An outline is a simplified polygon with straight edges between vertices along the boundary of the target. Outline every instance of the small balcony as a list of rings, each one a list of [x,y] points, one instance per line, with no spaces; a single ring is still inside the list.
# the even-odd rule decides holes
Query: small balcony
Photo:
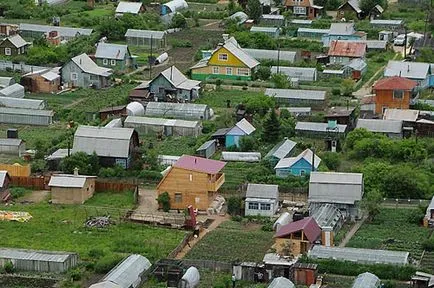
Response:
[[[220,174],[212,175],[209,180],[207,187],[208,191],[210,191],[217,192],[220,187],[224,184],[225,180],[225,174],[223,173]]]

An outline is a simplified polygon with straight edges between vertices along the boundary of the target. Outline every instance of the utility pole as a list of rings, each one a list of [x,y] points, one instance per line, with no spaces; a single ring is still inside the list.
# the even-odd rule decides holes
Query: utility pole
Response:
[[[150,56],[148,57],[149,67],[149,78],[151,81],[152,77],[152,62],[151,64],[152,60],[153,40],[153,35],[151,35],[150,42]]]
[[[279,74],[280,70],[280,43],[278,42],[277,57],[277,74]]]
[[[407,29],[405,25],[404,26],[404,32],[405,36],[404,41],[404,59],[406,58],[407,54]]]

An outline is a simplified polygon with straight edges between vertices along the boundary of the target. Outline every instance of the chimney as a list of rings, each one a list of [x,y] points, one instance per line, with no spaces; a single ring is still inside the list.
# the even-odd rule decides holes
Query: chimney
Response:
[[[225,43],[229,38],[229,34],[222,34],[222,37]]]
[[[78,172],[79,170],[76,166],[74,169],[74,176],[78,176],[79,175]]]

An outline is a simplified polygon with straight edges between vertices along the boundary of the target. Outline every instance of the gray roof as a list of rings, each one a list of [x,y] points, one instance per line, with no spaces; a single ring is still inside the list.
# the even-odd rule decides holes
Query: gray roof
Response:
[[[357,13],[361,13],[362,11],[359,6],[359,0],[349,0],[345,2],[340,6],[337,8],[339,9],[345,5],[347,2]]]
[[[142,6],[143,5],[142,2],[130,2],[120,1],[118,4],[118,5],[115,12],[118,13],[126,13],[137,14],[139,13]]]
[[[361,71],[367,67],[367,62],[360,58],[356,58],[352,60],[346,65],[346,66],[352,69],[357,71]]]
[[[318,157],[317,154],[313,154],[313,151],[307,148],[297,156],[295,157],[284,158],[279,161],[273,169],[286,168],[290,167],[302,159],[306,160],[311,166],[312,164],[312,159],[314,156],[314,164],[315,168],[318,168],[321,161],[321,158]]]
[[[6,114],[23,115],[40,116],[44,116],[51,117],[54,115],[54,111],[50,110],[30,109],[13,108],[7,107],[0,107],[0,114]]]
[[[390,60],[387,65],[384,72],[384,76],[387,77],[398,76],[412,79],[423,80],[427,78],[429,73],[430,65],[429,63],[415,62],[410,62],[394,61]]]
[[[308,28],[300,27],[302,28],[298,28],[297,33],[313,33],[324,34],[328,34],[330,33],[330,29],[324,29],[312,28]]]
[[[381,282],[379,278],[375,275],[371,273],[367,272],[361,274],[359,274],[356,279],[355,279],[351,288],[376,288],[380,287]]]
[[[259,162],[261,159],[261,153],[257,152],[231,152],[225,151],[221,153],[221,159],[225,161],[230,161],[249,162]]]
[[[297,287],[288,279],[283,277],[276,277],[278,278],[274,278],[272,282],[269,284],[268,288],[293,288]]]
[[[372,132],[385,133],[393,133],[400,134],[402,131],[402,121],[398,120],[392,120],[372,119],[358,119],[356,128],[363,128],[367,130]]]
[[[277,27],[270,27],[256,26],[252,26],[250,30],[250,32],[257,32],[262,33],[260,32],[267,33],[277,33],[280,29]]]
[[[246,196],[246,197],[251,198],[259,198],[274,199],[278,199],[279,196],[278,185],[260,184],[254,184],[250,183],[247,185]]]
[[[4,183],[5,185],[5,180],[8,174],[8,171],[0,171],[0,188],[3,188]]]
[[[363,175],[360,173],[349,173],[327,172],[311,172],[310,176],[308,202],[311,203],[328,203],[347,204],[354,205],[356,201],[361,201],[363,194]]]
[[[213,140],[209,140],[203,143],[196,151],[205,150],[210,147],[210,146],[215,145],[216,141],[214,138]]]
[[[29,99],[16,98],[8,97],[1,97],[0,95],[0,105],[6,107],[10,108],[31,109],[40,110],[45,108],[46,106],[45,100]]]
[[[87,54],[84,53],[79,55],[72,58],[71,61],[73,61],[83,72],[95,75],[103,76],[104,77],[108,77],[112,75],[112,71],[111,69],[98,66]]]
[[[22,139],[10,138],[0,138],[0,146],[18,146],[22,144],[23,142],[23,140]]]
[[[311,20],[295,19],[291,20],[292,25],[293,24],[304,25],[310,25],[314,22]]]
[[[180,71],[175,67],[177,66],[172,65],[172,66],[166,69],[159,74],[163,76],[163,77],[167,79],[173,86],[179,89],[190,90],[196,87],[199,87],[201,81],[193,80],[189,79]]]
[[[283,109],[288,111],[292,114],[310,114],[312,109],[311,107],[281,107],[278,109]]]
[[[356,31],[354,27],[354,23],[340,22],[338,23],[331,23],[330,30],[329,34],[334,35],[353,35]]]
[[[287,156],[294,149],[297,144],[297,143],[288,139],[286,139],[278,143],[266,154],[265,158],[273,156],[279,159],[281,159]]]
[[[336,184],[362,185],[363,183],[363,174],[361,173],[353,173],[331,172],[312,172],[310,175],[310,183]]]
[[[48,251],[36,250],[18,249],[0,248],[0,259],[26,260],[31,261],[41,261],[61,263],[65,262],[70,256],[76,254],[74,253],[64,252]]]
[[[60,174],[58,175],[52,175],[51,177],[48,185],[51,187],[75,188],[83,188],[88,177],[89,178],[95,178],[95,176],[78,175],[66,174]]]
[[[270,20],[281,20],[283,21],[285,19],[283,15],[273,14],[264,14],[260,17],[263,19]]]
[[[314,100],[318,100],[325,101],[326,91],[312,90],[308,90],[286,89],[279,89],[267,88],[265,91],[265,95],[272,97],[290,99],[295,99]]]
[[[306,78],[313,80],[317,79],[316,78],[317,70],[316,68],[298,67],[288,67],[282,66],[278,67],[276,66],[272,66],[270,71],[274,74],[279,72],[289,77],[290,78],[300,78],[300,80],[304,80]]]
[[[328,124],[329,123],[311,122],[297,122],[295,129],[296,130],[303,131],[322,132],[327,132]],[[347,125],[338,124],[337,126],[339,133],[345,133],[346,129],[347,129]]]
[[[150,261],[146,258],[142,256],[137,254],[133,254],[121,262],[110,271],[103,279],[103,281],[108,281],[118,285],[122,288],[126,288],[133,287],[134,284],[139,282],[142,274],[151,267]]]
[[[17,48],[20,48],[29,44],[29,43],[24,40],[19,34],[15,34],[17,35],[10,36],[3,40],[3,41],[8,40]]]
[[[163,4],[163,5],[168,7],[171,11],[171,12],[175,12],[179,10],[188,8],[188,3],[184,0],[173,0],[168,2]]]
[[[329,227],[333,228],[340,223],[344,223],[344,217],[341,212],[336,206],[332,204],[327,203],[322,205],[321,205],[312,211],[310,211],[310,216],[312,216],[321,228],[325,227]]]
[[[57,26],[41,25],[24,23],[20,23],[19,28],[20,31],[32,31],[36,32],[47,33],[51,31],[56,31],[61,35],[59,36],[71,37],[75,37],[77,34],[82,35],[90,35],[94,29],[79,28],[67,27]]]
[[[273,50],[257,49],[253,49],[243,48],[244,51],[252,57],[256,59],[257,60],[275,60],[279,59],[283,61],[287,61],[292,63],[295,62],[296,56],[296,52],[292,51]]]
[[[193,121],[174,119],[157,118],[151,117],[129,116],[128,116],[125,121],[125,125],[128,125],[129,123],[133,124],[146,125],[165,126],[174,127],[180,127],[193,128],[197,127],[200,123],[199,121]]]
[[[125,37],[132,37],[149,39],[151,38],[159,40],[159,39],[163,39],[165,35],[165,33],[164,31],[146,30],[128,29],[125,35]]]
[[[3,88],[11,85],[15,83],[15,81],[13,77],[0,77],[0,87]]]
[[[60,78],[60,75],[57,73],[50,71],[47,72],[42,74],[41,73],[41,77],[42,77],[47,80],[50,81],[52,81],[58,78]]]
[[[402,20],[397,20],[379,19],[373,19],[375,20],[371,20],[370,23],[372,25],[401,25],[405,22]]]
[[[389,109],[386,109],[383,115],[383,119],[386,120],[399,120],[411,122],[415,122],[417,119],[419,115],[419,110],[403,109],[393,109],[387,108]]]
[[[246,133],[246,135],[249,135],[255,131],[256,129],[253,125],[244,118],[238,122],[234,125]]]
[[[15,83],[0,90],[0,95],[8,97],[19,98],[24,98],[25,90],[25,88],[21,85],[17,83]]]
[[[50,155],[45,158],[45,160],[51,160],[62,159],[68,156],[68,149],[62,149],[62,148],[55,151]]]
[[[345,73],[345,71],[343,70],[338,70],[328,69],[324,69],[322,72],[322,74],[338,75],[341,75]]]
[[[78,152],[84,152],[91,155],[94,151],[98,156],[109,157],[118,157],[125,158],[129,157],[130,144],[130,140],[135,129],[129,128],[110,128],[80,125],[74,135],[74,141],[72,151],[73,153]]]
[[[126,59],[124,58],[129,55],[128,49],[127,45],[116,44],[106,43],[99,43],[96,50],[95,57],[98,58],[102,58],[120,60]]]
[[[377,250],[371,249],[352,248],[344,247],[346,248],[334,247],[328,247],[316,245],[308,252],[308,257],[316,258],[321,259],[334,259],[344,261],[350,261],[359,263],[376,264],[381,264],[404,265],[408,264],[409,253],[400,251]]]
[[[225,48],[232,54],[247,66],[250,68],[254,68],[260,64],[256,59],[251,56],[240,47],[233,36],[227,40],[223,46]],[[217,51],[218,49],[214,50]]]

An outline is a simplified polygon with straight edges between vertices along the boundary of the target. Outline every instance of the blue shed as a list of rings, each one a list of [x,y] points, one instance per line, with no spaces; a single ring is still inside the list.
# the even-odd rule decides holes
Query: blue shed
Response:
[[[234,146],[239,147],[239,142],[241,137],[252,134],[256,129],[244,118],[241,120],[232,128],[226,133],[226,139],[225,143],[226,147]]]
[[[310,175],[313,165],[316,172],[320,163],[321,159],[309,149],[306,149],[296,157],[283,158],[279,161],[275,167],[276,175],[277,177],[284,178],[290,175],[299,176]],[[314,162],[312,166],[312,160],[314,156]]]

